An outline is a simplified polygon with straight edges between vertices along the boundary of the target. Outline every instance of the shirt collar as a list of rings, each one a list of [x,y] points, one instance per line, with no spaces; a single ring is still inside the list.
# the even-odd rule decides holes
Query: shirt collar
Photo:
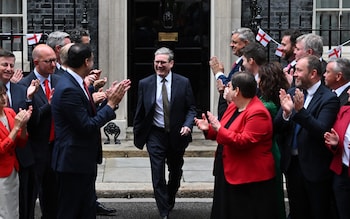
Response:
[[[172,72],[170,71],[169,73],[165,78],[167,82],[171,82],[172,76]],[[158,83],[162,82],[163,78],[157,75],[157,81]]]
[[[337,94],[338,98],[344,90],[349,86],[350,86],[350,80],[349,82],[338,88],[333,91]]]
[[[72,77],[80,84],[78,85],[83,85],[83,81],[82,77],[69,68],[68,67],[66,71],[71,75],[72,75]]]
[[[43,77],[41,74],[40,75],[36,69],[35,67],[34,72],[34,73],[37,78],[38,80],[39,78],[40,83],[43,83],[46,79],[49,80],[50,83],[51,77],[49,74],[48,78]]]
[[[313,96],[314,94],[317,90],[321,84],[321,81],[319,81],[313,85],[309,88],[307,90],[309,96]]]

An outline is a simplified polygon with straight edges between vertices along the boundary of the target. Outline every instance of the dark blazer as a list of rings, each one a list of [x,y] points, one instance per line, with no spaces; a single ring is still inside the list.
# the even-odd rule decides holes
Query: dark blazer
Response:
[[[278,135],[278,142],[281,153],[281,170],[286,172],[290,165],[292,144],[295,124],[298,123],[301,127],[298,133],[297,143],[298,147],[298,154],[300,166],[304,176],[310,181],[319,181],[330,177],[331,173],[329,169],[329,165],[331,161],[332,155],[324,145],[324,133],[330,130],[333,125],[339,110],[339,101],[335,94],[331,92],[328,88],[321,84],[315,93],[307,109],[302,109],[298,112],[293,112],[288,122],[282,118],[282,109],[280,109],[274,121],[274,128]],[[295,88],[291,88],[288,92],[291,96],[294,96]]]
[[[12,105],[11,107],[17,114],[19,110],[19,108],[26,109],[27,109],[26,99],[26,95],[27,87],[22,84],[18,83],[14,83],[10,82],[11,83],[10,88]],[[34,164],[34,155],[32,149],[29,147],[17,147],[16,150],[17,158],[22,168],[23,167],[28,167],[33,164]]]
[[[344,140],[346,132],[347,129],[350,122],[350,106],[342,106],[337,116],[337,119],[335,123],[333,128],[335,129],[339,136],[339,141],[338,146],[337,146],[334,151],[331,146],[327,145],[330,150],[334,155],[331,163],[330,168],[333,171],[338,175],[341,175],[342,171],[342,157],[344,150]],[[350,168],[348,168],[348,174],[350,177]]]
[[[170,104],[171,107],[170,112],[170,142],[176,142],[179,150],[182,150],[188,146],[188,144],[192,139],[191,135],[185,136],[180,136],[180,131],[183,126],[187,126],[192,130],[194,118],[196,115],[195,104],[190,81],[186,78],[178,74],[172,73],[171,97]],[[134,119],[133,129],[134,133],[134,143],[137,148],[142,149],[148,138],[148,136],[152,126],[156,100],[156,94],[157,86],[156,88],[157,74],[153,74],[139,81],[138,92],[138,99],[136,111]]]
[[[58,172],[92,174],[96,174],[97,168],[97,163],[102,162],[102,150],[100,128],[108,122],[116,117],[114,110],[106,105],[96,112],[80,86],[74,78],[68,73],[62,75],[57,85],[51,102],[52,114],[55,126],[55,140],[52,158],[52,169]]]
[[[34,95],[32,100],[33,112],[31,117],[27,124],[29,137],[27,147],[31,149],[34,155],[35,161],[45,162],[49,162],[51,154],[50,149],[48,146],[52,119],[51,112],[51,106],[48,102],[47,98],[42,88],[40,86],[38,90]],[[22,81],[18,82],[26,87],[30,86],[32,80],[38,79],[32,71],[31,73],[21,80]],[[50,82],[51,84],[51,88],[55,88],[58,82],[60,77],[51,73],[51,78]]]
[[[66,71],[60,67],[61,68],[57,68],[57,65],[54,73],[55,74],[60,76],[66,73]]]
[[[221,75],[220,74],[219,79],[221,79],[224,85],[227,85],[229,81],[230,82],[232,77],[234,73],[240,71],[241,68],[243,63],[243,58],[240,59],[238,63],[235,62],[229,73],[227,77],[225,75]]]
[[[350,90],[350,86],[349,86],[340,94],[339,98],[341,107],[342,106],[343,106],[347,104],[348,102],[348,98],[349,96],[347,92],[349,88]]]

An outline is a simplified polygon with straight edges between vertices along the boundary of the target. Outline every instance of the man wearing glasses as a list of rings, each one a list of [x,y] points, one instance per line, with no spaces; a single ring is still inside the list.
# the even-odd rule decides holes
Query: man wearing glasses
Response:
[[[25,200],[30,212],[34,212],[36,198],[39,194],[40,205],[42,214],[42,218],[56,218],[56,193],[55,176],[50,165],[51,163],[52,150],[54,139],[53,123],[51,113],[51,99],[54,88],[60,77],[54,73],[56,69],[56,55],[54,51],[50,46],[43,44],[39,44],[34,49],[32,53],[33,62],[35,67],[33,71],[20,81],[19,84],[22,84],[26,87],[35,85],[36,90],[33,92],[27,93],[27,102],[33,104],[33,111],[31,119],[28,123],[28,132],[29,136],[27,145],[26,147],[30,148],[34,156],[34,166],[32,175],[33,183],[28,185],[28,194],[31,194],[31,199]]]

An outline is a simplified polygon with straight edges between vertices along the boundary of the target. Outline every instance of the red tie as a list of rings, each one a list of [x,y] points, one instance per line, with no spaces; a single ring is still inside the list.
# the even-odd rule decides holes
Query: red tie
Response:
[[[47,79],[44,80],[45,92],[47,99],[48,101],[50,99],[51,91],[50,87],[49,86],[49,80]]]
[[[47,79],[44,80],[45,92],[46,96],[48,101],[49,101],[51,94],[51,90],[49,86],[49,80]],[[53,141],[55,137],[54,132],[54,125],[53,118],[51,124],[50,133],[49,142],[52,142]]]
[[[88,98],[92,107],[94,113],[96,114],[96,107],[94,103],[91,95],[85,82],[86,81],[83,81],[83,85],[86,92],[88,96]]]

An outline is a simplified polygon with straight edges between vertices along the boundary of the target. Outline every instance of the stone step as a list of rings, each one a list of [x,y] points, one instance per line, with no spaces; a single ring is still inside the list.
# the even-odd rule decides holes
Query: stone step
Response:
[[[120,157],[148,157],[148,153],[146,147],[142,150],[140,150],[134,146],[132,140],[121,140],[120,144],[103,144],[103,157],[107,158]],[[215,150],[217,145],[215,141],[205,140],[193,140],[186,149],[184,157],[214,157]]]
[[[203,140],[205,139],[203,134],[201,130],[200,131],[197,127],[193,127],[192,138],[194,140]],[[133,127],[128,127],[126,130],[126,135],[125,140],[133,140],[134,136],[133,135]]]
[[[134,146],[133,142],[133,138],[132,127],[129,127],[127,130],[125,139],[120,139],[120,144],[103,144],[103,155],[105,158],[122,157],[148,157],[148,153],[146,147],[142,150],[140,150]],[[185,152],[185,157],[214,157],[215,150],[217,145],[216,141],[205,140],[202,132],[195,127],[192,134],[193,141],[190,143]]]

